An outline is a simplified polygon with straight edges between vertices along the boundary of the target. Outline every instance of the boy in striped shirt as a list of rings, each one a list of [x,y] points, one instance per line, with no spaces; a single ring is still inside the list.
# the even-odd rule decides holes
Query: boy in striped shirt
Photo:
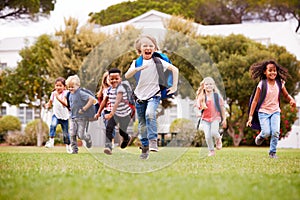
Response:
[[[120,146],[122,149],[126,148],[131,138],[127,132],[127,128],[129,123],[131,119],[131,109],[128,104],[126,89],[122,86],[121,82],[122,80],[121,76],[121,72],[118,68],[113,68],[109,70],[109,78],[111,85],[107,92],[106,96],[101,103],[100,107],[95,117],[98,118],[100,114],[105,106],[107,101],[111,102],[112,111],[104,116],[107,121],[106,130],[106,138],[104,152],[105,154],[110,155],[112,154],[112,147],[113,131],[118,123],[119,125],[119,133],[124,138]]]

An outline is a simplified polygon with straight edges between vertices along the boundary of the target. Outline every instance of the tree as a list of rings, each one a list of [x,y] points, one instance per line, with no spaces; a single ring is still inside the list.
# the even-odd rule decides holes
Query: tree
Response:
[[[31,107],[41,110],[42,102],[45,102],[44,97],[52,91],[53,85],[50,81],[47,68],[47,64],[46,60],[51,57],[51,53],[50,49],[54,46],[49,35],[41,35],[37,40],[34,45],[30,47],[26,47],[20,51],[22,59],[18,64],[17,68],[8,72],[8,76],[5,77],[5,86],[7,94],[5,100],[8,103],[12,105],[18,105],[24,103]],[[42,146],[42,139],[39,134],[37,146]],[[40,128],[38,133],[42,133],[42,121],[40,115],[40,122],[41,120]]]
[[[268,59],[274,59],[289,70],[289,73],[293,75],[288,80],[286,86],[287,89],[292,95],[297,93],[296,89],[296,85],[300,78],[299,68],[300,70],[300,62],[295,57],[295,56],[288,53],[284,47],[280,47],[276,45],[265,46],[259,43],[253,41],[241,35],[231,35],[226,37],[206,36],[198,40],[210,54],[217,67],[221,74],[225,88],[226,94],[226,99],[229,107],[228,110],[229,117],[228,118],[228,127],[227,132],[233,140],[234,145],[237,147],[245,136],[246,130],[246,121],[248,117],[248,103],[250,95],[254,87],[256,87],[257,81],[255,81],[250,78],[249,69],[250,65],[256,62]],[[293,120],[291,117],[289,123],[293,124]],[[282,101],[283,106],[284,101]]]
[[[21,0],[23,1],[15,0],[2,0],[0,4],[0,19],[32,19],[30,20],[38,19],[38,16],[46,16],[50,14],[50,11],[54,10],[54,6],[56,2],[55,0]]]
[[[106,34],[100,33],[93,33],[93,24],[88,24],[80,28],[78,26],[78,20],[70,17],[69,19],[65,19],[65,24],[66,28],[64,30],[60,30],[55,33],[56,39],[54,47],[51,50],[52,57],[47,60],[48,67],[48,71],[50,72],[52,77],[62,76],[67,78],[68,76],[76,74],[81,67],[84,60],[93,49],[107,38]]]

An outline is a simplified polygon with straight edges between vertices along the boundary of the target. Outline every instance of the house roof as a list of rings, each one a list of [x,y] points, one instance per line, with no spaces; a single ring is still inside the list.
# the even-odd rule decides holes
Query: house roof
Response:
[[[5,38],[1,40],[0,41],[0,52],[17,51],[17,52],[26,46],[28,46],[32,45],[35,40],[35,37],[13,37],[9,38]]]

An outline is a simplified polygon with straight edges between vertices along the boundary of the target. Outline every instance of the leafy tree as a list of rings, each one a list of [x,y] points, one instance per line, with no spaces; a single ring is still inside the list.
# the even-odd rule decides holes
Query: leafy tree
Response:
[[[29,19],[34,20],[32,19],[37,19],[37,17],[42,15],[46,16],[50,14],[50,11],[54,10],[54,6],[56,2],[55,0],[21,0],[23,1],[15,0],[2,0],[0,3],[0,19]]]
[[[53,46],[50,36],[46,35],[41,35],[37,40],[33,46],[24,48],[20,52],[22,59],[18,64],[17,68],[13,70],[8,71],[8,76],[5,77],[5,86],[7,94],[5,100],[8,103],[12,105],[18,105],[24,103],[30,106],[41,110],[42,102],[44,101],[44,97],[50,92],[53,87],[53,83],[48,82],[49,80],[49,73],[47,69],[47,64],[46,60],[50,58],[51,54],[50,50]],[[38,141],[37,145],[40,146],[43,144],[40,136],[37,141]],[[40,124],[39,134],[42,130],[42,124]],[[42,123],[42,120],[39,121]]]
[[[87,56],[93,49],[107,38],[105,34],[101,33],[93,33],[93,24],[88,24],[80,28],[78,26],[78,20],[74,18],[65,19],[65,30],[60,30],[55,33],[56,39],[54,47],[51,49],[52,57],[47,60],[48,69],[52,77],[60,76],[65,77],[76,74],[82,65],[84,60]]]

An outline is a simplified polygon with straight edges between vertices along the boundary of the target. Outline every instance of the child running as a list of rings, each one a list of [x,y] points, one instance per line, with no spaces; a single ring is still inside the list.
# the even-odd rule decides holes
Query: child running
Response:
[[[72,150],[70,144],[70,137],[68,131],[68,125],[69,111],[67,107],[67,104],[66,95],[68,92],[66,89],[65,79],[61,77],[60,77],[56,79],[55,84],[55,88],[53,92],[51,93],[50,100],[45,105],[46,110],[52,106],[53,106],[53,113],[50,127],[49,138],[50,136],[49,141],[46,142],[45,147],[48,148],[53,148],[54,146],[54,138],[56,134],[56,129],[58,124],[60,124],[62,128],[63,134],[63,141],[65,145],[66,143],[66,149],[67,153],[72,153]]]
[[[76,75],[72,75],[74,76],[69,76],[67,80],[66,79],[66,84],[70,92],[69,99],[70,104],[71,114],[70,133],[71,139],[72,154],[77,154],[78,150],[77,137],[82,140],[86,141],[86,147],[91,149],[92,143],[91,135],[86,132],[86,128],[88,127],[89,117],[94,115],[95,110],[90,107],[93,106],[95,100],[93,96],[84,91],[80,89],[80,78]]]
[[[219,150],[222,148],[222,137],[219,132],[219,127],[220,121],[224,129],[227,125],[224,105],[224,101],[217,87],[216,87],[214,79],[210,77],[205,77],[202,81],[197,91],[197,95],[196,100],[197,106],[201,113],[201,125],[203,129],[205,135],[205,139],[209,150],[208,156],[215,156],[214,143],[214,139],[216,144],[216,149]]]
[[[127,96],[126,89],[122,86],[121,82],[122,80],[121,76],[121,72],[118,68],[113,68],[109,70],[109,78],[111,85],[107,92],[106,96],[102,102],[98,111],[95,117],[98,118],[109,100],[113,109],[107,114],[105,114],[105,119],[107,119],[106,132],[106,137],[104,153],[108,155],[112,155],[112,145],[113,133],[116,125],[119,124],[119,133],[124,138],[120,146],[122,149],[126,148],[131,138],[127,133],[128,125],[131,119],[131,109],[126,101],[128,101]]]
[[[296,103],[294,99],[289,95],[285,87],[285,82],[288,76],[288,71],[276,62],[272,60],[261,62],[253,64],[250,68],[251,77],[254,79],[258,79],[260,80],[257,87],[254,98],[252,102],[247,123],[247,126],[252,126],[253,112],[258,109],[258,117],[261,129],[261,132],[257,136],[255,140],[256,145],[261,145],[264,140],[271,135],[269,155],[270,158],[277,158],[276,154],[276,150],[280,132],[280,108],[279,104],[280,96],[280,92],[288,100],[291,106],[295,107]],[[266,89],[264,96],[261,95],[263,87]],[[257,109],[258,102],[262,102],[260,106]]]

